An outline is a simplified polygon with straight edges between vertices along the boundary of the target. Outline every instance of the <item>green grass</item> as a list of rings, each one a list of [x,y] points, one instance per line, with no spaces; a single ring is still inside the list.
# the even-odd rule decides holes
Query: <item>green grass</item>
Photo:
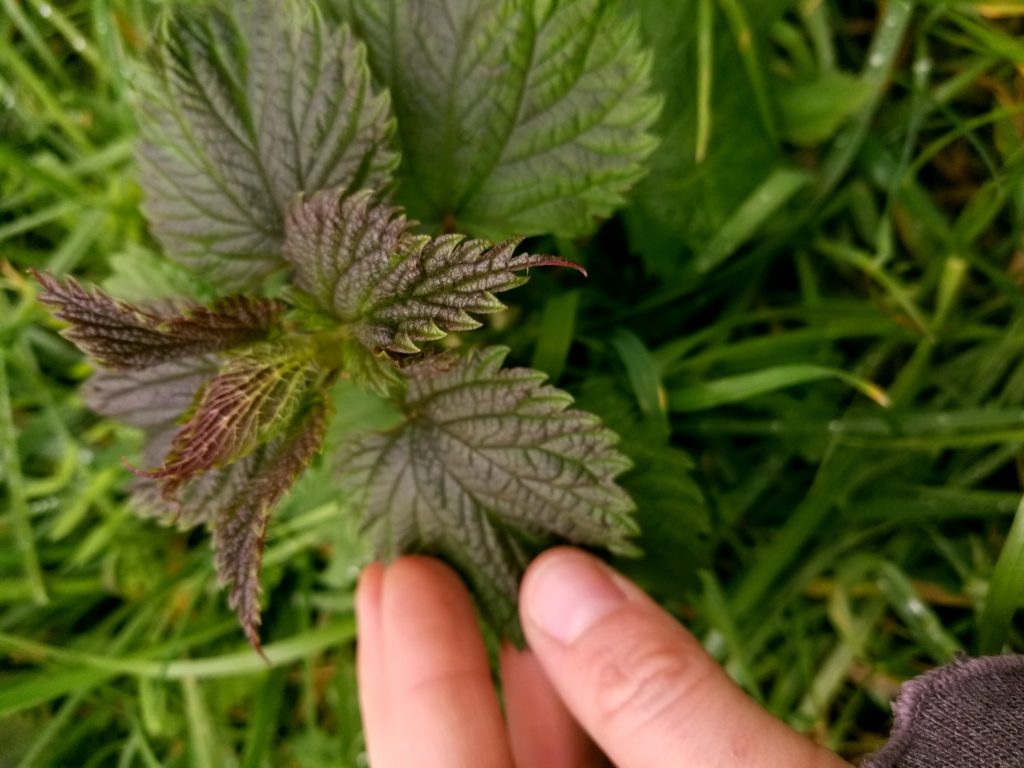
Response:
[[[639,500],[660,517],[643,563],[619,562],[691,626],[748,691],[772,711],[852,759],[878,746],[888,731],[888,702],[900,682],[963,652],[1024,651],[1024,506],[1024,42],[1024,8],[998,2],[857,2],[644,0],[645,27],[659,57],[654,76],[667,95],[664,144],[628,209],[587,241],[545,244],[588,265],[586,284],[543,274],[510,298],[515,308],[482,333],[510,342],[517,360],[540,367],[623,431],[646,478],[661,477]],[[131,60],[143,53],[160,4],[149,0],[0,1],[0,766],[358,766],[362,747],[354,685],[351,586],[368,553],[322,468],[300,484],[271,527],[265,572],[267,665],[248,650],[214,582],[207,540],[132,517],[124,501],[130,477],[120,460],[138,448],[138,434],[90,415],[75,392],[90,370],[35,301],[26,267],[72,272],[130,292],[157,251],[140,214],[132,163]],[[376,418],[368,398],[335,426],[337,437]]]

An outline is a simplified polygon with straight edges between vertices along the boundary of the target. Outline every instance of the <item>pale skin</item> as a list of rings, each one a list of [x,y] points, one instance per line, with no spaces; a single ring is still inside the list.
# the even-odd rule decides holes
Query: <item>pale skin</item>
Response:
[[[357,594],[359,690],[370,760],[372,768],[594,768],[611,764],[625,768],[851,768],[848,764],[763,711],[738,688],[693,636],[636,586],[589,555],[566,547],[542,554],[529,568],[520,591],[520,615],[529,650],[502,649],[500,667],[506,705],[501,708],[469,595],[455,573],[435,559],[406,556],[387,567],[374,563],[363,571]]]

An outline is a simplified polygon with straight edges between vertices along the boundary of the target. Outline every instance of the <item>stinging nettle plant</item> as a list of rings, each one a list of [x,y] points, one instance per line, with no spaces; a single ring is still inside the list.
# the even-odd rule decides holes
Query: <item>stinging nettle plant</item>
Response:
[[[396,426],[349,440],[324,458],[338,468],[339,490],[360,511],[381,558],[416,551],[442,555],[467,577],[488,620],[503,634],[517,636],[515,594],[530,553],[555,539],[631,552],[633,502],[615,481],[631,464],[615,447],[616,436],[533,369],[503,367],[507,348],[438,347],[445,335],[479,327],[477,316],[503,309],[495,294],[521,285],[532,267],[576,265],[555,257],[516,252],[524,235],[582,236],[619,204],[656,144],[649,131],[661,104],[648,90],[649,55],[639,46],[636,25],[606,0],[353,0],[345,24],[334,24],[305,0],[240,2],[179,9],[163,18],[151,58],[137,73],[138,162],[146,215],[167,256],[199,276],[221,297],[202,304],[191,296],[134,305],[71,279],[39,273],[40,299],[70,326],[64,333],[100,366],[84,393],[94,410],[144,430],[147,438],[132,497],[137,511],[187,528],[205,524],[212,532],[216,569],[250,643],[259,648],[261,554],[271,511],[323,447],[333,405],[332,387],[341,377],[393,403],[403,416]]]

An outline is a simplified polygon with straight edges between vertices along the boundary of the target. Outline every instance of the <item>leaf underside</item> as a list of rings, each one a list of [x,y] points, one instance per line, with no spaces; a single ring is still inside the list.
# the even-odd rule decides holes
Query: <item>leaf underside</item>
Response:
[[[344,27],[336,28],[307,0],[238,0],[227,11],[213,6],[177,10],[163,25],[153,63],[136,89],[141,137],[138,158],[147,218],[169,254],[229,291],[253,286],[260,278],[283,265],[280,254],[286,205],[296,193],[343,186],[387,187],[398,158],[390,147],[394,129],[388,94],[372,88],[364,46]]]
[[[82,390],[83,399],[93,411],[122,423],[147,430],[164,431],[174,426],[183,413],[190,409],[197,395],[218,370],[220,361],[213,355],[174,360],[135,371],[99,370],[86,382]]]
[[[109,368],[125,370],[138,370],[181,358],[227,349],[260,339],[268,334],[278,321],[284,306],[276,301],[235,295],[219,300],[209,307],[190,306],[175,315],[135,306],[114,299],[97,288],[86,288],[71,277],[60,279],[37,270],[34,275],[42,288],[37,300],[53,308],[53,315],[71,324],[63,334],[96,361]]]
[[[397,353],[417,353],[420,343],[442,339],[447,332],[471,330],[481,325],[469,313],[492,313],[505,307],[493,294],[521,285],[527,279],[515,273],[536,266],[554,265],[577,266],[549,256],[514,253],[521,239],[512,239],[497,245],[455,234],[432,238],[411,233],[415,222],[408,221],[398,208],[375,202],[372,191],[361,191],[347,196],[340,191],[324,191],[294,203],[288,217],[284,255],[294,268],[294,281],[316,299],[324,310],[352,326],[357,339],[370,350],[381,349]]]
[[[529,369],[500,369],[508,349],[497,347],[429,361],[411,369],[405,407],[410,419],[397,430],[365,436],[344,450],[338,464],[368,527],[372,530],[379,556],[389,559],[412,550],[442,555],[461,568],[470,580],[490,621],[507,636],[517,637],[516,594],[530,545],[556,537],[576,543],[629,551],[628,538],[636,532],[631,499],[614,481],[631,463],[613,447],[617,438],[593,415],[569,408],[571,396],[543,383],[544,375]]]
[[[651,56],[641,48],[636,20],[625,16],[615,0],[550,0],[546,2],[469,2],[465,0],[354,0],[353,13],[359,32],[366,41],[375,73],[390,89],[401,134],[403,162],[400,172],[400,198],[412,214],[432,225],[455,222],[459,230],[498,241],[514,234],[582,235],[622,203],[624,192],[644,174],[643,162],[658,144],[648,131],[659,114],[660,99],[649,94]]]

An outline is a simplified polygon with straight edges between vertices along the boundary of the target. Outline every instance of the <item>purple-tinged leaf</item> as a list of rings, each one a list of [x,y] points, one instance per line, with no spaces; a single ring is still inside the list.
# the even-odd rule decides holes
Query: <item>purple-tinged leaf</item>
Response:
[[[83,399],[90,408],[100,414],[128,425],[149,430],[164,429],[173,424],[193,405],[198,394],[218,370],[219,363],[215,357],[208,355],[169,361],[143,369],[130,371],[99,370],[87,381],[82,390]]]
[[[213,526],[213,541],[217,574],[221,583],[229,585],[229,604],[235,611],[249,641],[260,652],[259,626],[261,589],[259,575],[268,521],[273,508],[322,447],[329,412],[325,401],[317,401],[289,433],[263,453],[248,481],[216,514]]]
[[[338,319],[353,324],[355,335],[367,348],[407,354],[419,352],[418,344],[441,339],[449,332],[470,330],[480,325],[469,313],[493,313],[505,307],[493,294],[522,285],[527,278],[516,273],[537,266],[568,266],[584,271],[571,262],[544,255],[514,254],[521,239],[512,239],[498,245],[454,234],[432,238],[411,233],[415,222],[408,221],[399,209],[376,202],[371,191],[362,191],[346,196],[343,192],[327,190],[294,202],[287,217],[284,256],[294,268],[294,281]]]
[[[266,448],[261,447],[249,455],[222,468],[208,471],[190,478],[181,485],[174,500],[170,501],[163,497],[160,482],[140,477],[131,488],[131,507],[140,517],[154,518],[165,524],[184,530],[211,523],[220,511],[249,487],[264,459]],[[151,436],[152,450],[147,446],[145,454],[154,463],[158,462],[167,451],[173,437],[172,431]]]
[[[139,307],[117,300],[95,287],[87,288],[70,276],[59,279],[47,273],[32,271],[42,289],[38,297],[40,302],[52,308],[56,317],[71,324],[64,335],[100,364],[116,370],[141,370],[169,361],[227,349],[258,340],[266,336],[277,323],[284,306],[273,300],[235,296],[219,300],[210,307],[188,307],[176,315],[164,310]]]
[[[364,436],[343,451],[338,464],[368,527],[373,530],[378,554],[388,559],[413,550],[441,554],[462,568],[476,589],[487,615],[501,631],[516,635],[516,593],[525,558],[519,539],[547,539],[553,536],[576,543],[630,551],[629,537],[636,533],[632,501],[614,479],[631,464],[615,447],[617,437],[594,415],[569,408],[571,396],[543,383],[544,374],[525,368],[500,369],[508,349],[492,348],[437,358],[405,369],[410,381],[403,406],[410,418],[400,429]]]
[[[141,477],[160,481],[162,496],[171,502],[185,482],[204,472],[222,467],[250,454],[258,447],[272,440],[288,426],[309,392],[318,365],[307,348],[267,344],[230,359],[204,389],[191,417],[177,432],[162,466],[136,473]]]

